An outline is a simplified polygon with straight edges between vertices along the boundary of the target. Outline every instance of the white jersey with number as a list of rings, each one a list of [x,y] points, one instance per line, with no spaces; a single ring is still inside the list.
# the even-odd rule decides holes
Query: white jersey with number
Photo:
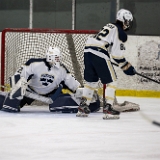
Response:
[[[59,84],[63,81],[64,81],[65,85],[74,92],[80,85],[80,84],[68,71],[65,67],[66,66],[60,65],[60,67],[58,68],[54,66],[52,68],[45,59],[30,59],[29,61],[16,72],[16,74],[21,74],[28,82],[29,87],[37,93],[40,94],[44,95],[49,93],[58,88]]]
[[[85,48],[84,52],[90,52],[98,56],[107,59],[105,60],[109,60],[110,58],[110,53],[112,57],[113,58],[117,60],[120,59],[120,60],[124,59],[123,54],[123,53],[125,49],[124,44],[127,40],[127,36],[126,34],[121,27],[117,24],[113,24],[109,23],[110,24],[106,24],[99,33],[93,36],[88,37]],[[117,63],[119,63],[118,61]]]

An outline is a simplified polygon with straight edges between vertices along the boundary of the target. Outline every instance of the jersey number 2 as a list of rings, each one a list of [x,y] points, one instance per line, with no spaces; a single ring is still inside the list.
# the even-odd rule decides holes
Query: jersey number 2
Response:
[[[97,40],[101,40],[102,37],[106,37],[109,32],[109,31],[110,30],[106,29],[103,28],[99,33],[95,35],[95,37]]]

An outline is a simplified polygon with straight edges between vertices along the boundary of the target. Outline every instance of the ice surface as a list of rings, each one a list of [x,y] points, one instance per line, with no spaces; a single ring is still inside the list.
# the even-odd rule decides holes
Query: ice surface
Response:
[[[0,111],[0,160],[160,160],[160,127],[152,124],[151,122],[153,120],[160,122],[160,99],[156,98],[146,98],[124,97],[117,97],[118,101],[122,102],[125,100],[140,104],[141,111],[126,113],[121,113],[119,120],[103,120],[102,117],[103,116],[102,112],[94,113],[90,114],[88,118],[76,117],[75,114],[50,113],[47,106],[36,107],[34,106],[26,106],[22,108],[20,113],[8,113]],[[146,120],[143,115],[147,116],[151,121]]]

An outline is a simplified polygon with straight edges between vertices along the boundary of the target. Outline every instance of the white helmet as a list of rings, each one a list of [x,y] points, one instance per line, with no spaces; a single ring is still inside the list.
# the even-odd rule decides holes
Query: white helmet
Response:
[[[57,47],[49,47],[46,52],[46,61],[55,66],[59,68],[60,67],[61,53],[60,49]]]
[[[126,30],[131,28],[133,23],[133,17],[131,12],[125,9],[120,9],[117,13],[116,19],[119,21],[121,21],[123,24],[123,29]]]

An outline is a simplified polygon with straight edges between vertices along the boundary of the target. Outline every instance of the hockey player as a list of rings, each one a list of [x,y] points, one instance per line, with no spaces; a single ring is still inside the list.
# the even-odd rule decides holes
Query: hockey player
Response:
[[[6,95],[0,94],[0,107],[2,111],[11,112],[20,112],[20,108],[21,108],[26,104],[30,105],[34,100],[34,96],[37,95],[41,97],[39,98],[49,97],[52,101],[49,106],[50,111],[55,111],[60,110],[57,103],[61,101],[61,106],[65,105],[70,106],[75,106],[75,108],[73,107],[65,109],[62,109],[62,111],[67,112],[77,112],[77,106],[79,105],[83,90],[83,88],[80,88],[80,84],[69,72],[66,68],[61,62],[61,52],[59,48],[55,47],[48,47],[46,54],[46,58],[42,59],[31,59],[27,61],[25,65],[24,65],[19,69],[16,72],[10,79],[11,87],[11,91]],[[100,107],[98,97],[94,97],[91,110],[94,111]],[[63,95],[61,91],[64,85],[65,86],[72,91],[71,95]],[[30,94],[34,95],[29,98],[25,96]]]
[[[133,19],[131,12],[125,9],[122,9],[117,12],[116,21],[115,23],[109,23],[104,26],[99,33],[91,37],[88,37],[84,51],[84,63],[85,67],[84,74],[84,78],[86,81],[83,92],[82,100],[78,109],[76,116],[78,117],[85,116],[87,117],[90,112],[89,106],[94,92],[97,88],[99,79],[101,80],[102,84],[107,84],[107,88],[105,90],[103,110],[104,115],[102,119],[119,119],[120,112],[114,109],[113,105],[115,94],[116,85],[117,77],[114,69],[112,65],[110,57],[116,62],[126,75],[130,75],[131,76],[135,75],[134,68],[125,58],[123,55],[123,52],[125,49],[124,43],[127,41],[127,36],[125,32],[132,27]]]

